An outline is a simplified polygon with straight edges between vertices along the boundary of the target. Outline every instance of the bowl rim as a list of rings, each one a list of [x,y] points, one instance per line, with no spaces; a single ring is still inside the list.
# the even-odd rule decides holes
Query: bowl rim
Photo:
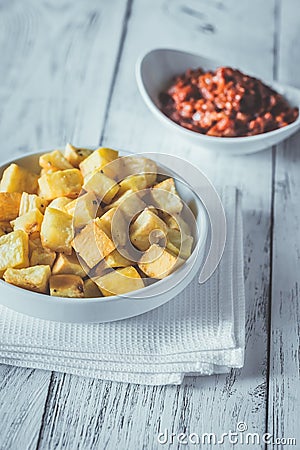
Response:
[[[290,130],[300,127],[300,100],[296,107],[298,107],[299,111],[297,119],[292,123],[280,128],[270,131],[254,135],[248,136],[227,137],[209,136],[186,128],[173,121],[161,111],[161,109],[154,103],[145,86],[143,79],[143,72],[142,67],[145,60],[150,54],[158,52],[169,52],[178,53],[201,58],[216,65],[225,65],[215,60],[211,59],[199,54],[174,48],[158,47],[142,53],[137,59],[135,66],[135,74],[138,87],[141,95],[149,109],[160,119],[168,125],[171,126],[187,136],[208,142],[218,143],[222,142],[226,145],[242,142],[254,142],[261,141],[267,138],[279,135]],[[292,91],[297,92],[300,98],[300,89],[289,85],[280,83],[276,81],[260,79],[262,82],[276,88],[281,88]]]
[[[174,278],[177,278],[187,267],[193,259],[191,270],[196,263],[197,259],[207,244],[208,230],[209,229],[208,222],[207,213],[203,204],[199,196],[191,185],[184,179],[178,175],[177,175],[181,182],[188,186],[192,192],[201,210],[201,215],[204,220],[201,230],[202,234],[199,232],[199,238],[190,257],[176,270],[165,278],[158,281],[148,286],[144,286],[143,288],[123,294],[110,296],[79,298],[58,297],[25,289],[6,282],[2,279],[0,279],[0,289],[2,288],[9,289],[16,292],[16,294],[21,293],[26,296],[33,296],[40,299],[49,304],[63,303],[66,304],[81,304],[96,304],[110,302],[117,302],[126,300],[135,300],[140,302],[144,301],[148,301],[152,296],[163,295],[163,292],[139,297],[134,297],[141,292],[149,291],[151,287],[160,285],[167,280],[171,283]],[[29,152],[12,159],[5,160],[0,163],[0,170],[5,170],[6,166],[15,163],[28,157],[34,157],[53,150],[53,149],[45,149],[37,152],[35,151]],[[128,150],[118,149],[119,152],[127,154],[122,156],[138,155],[142,155],[142,152],[138,153],[129,152]],[[100,146],[85,146],[85,147],[95,151]],[[165,168],[170,172],[176,173],[171,168]],[[62,150],[59,146],[54,149]],[[177,282],[176,284],[172,284],[172,287],[179,283]],[[149,154],[149,152],[144,152],[145,154]],[[158,163],[158,165],[164,166]]]

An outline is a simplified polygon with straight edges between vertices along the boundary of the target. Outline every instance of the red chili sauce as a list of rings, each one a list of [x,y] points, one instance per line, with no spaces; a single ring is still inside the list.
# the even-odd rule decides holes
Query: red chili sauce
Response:
[[[176,78],[167,91],[160,93],[161,109],[171,120],[188,129],[211,136],[224,137],[236,137],[256,135],[283,127],[293,122],[297,119],[299,112],[298,108],[290,106],[286,99],[281,95],[258,79],[247,75],[230,67],[220,67],[215,72],[210,71],[206,72],[200,68],[195,70],[190,69],[184,74]]]

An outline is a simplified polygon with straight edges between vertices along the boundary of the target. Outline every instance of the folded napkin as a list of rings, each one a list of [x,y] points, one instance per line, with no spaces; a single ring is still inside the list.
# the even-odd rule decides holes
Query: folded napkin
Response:
[[[156,385],[167,384],[180,384],[185,375],[205,375],[228,372],[232,367],[242,367],[244,358],[245,310],[243,267],[242,221],[239,195],[235,188],[225,188],[222,196],[227,222],[227,240],[224,254],[217,270],[205,284],[199,285],[197,275],[187,288],[175,298],[157,309],[130,319],[105,324],[70,324],[47,321],[28,317],[0,305],[0,363],[62,372],[108,380]]]

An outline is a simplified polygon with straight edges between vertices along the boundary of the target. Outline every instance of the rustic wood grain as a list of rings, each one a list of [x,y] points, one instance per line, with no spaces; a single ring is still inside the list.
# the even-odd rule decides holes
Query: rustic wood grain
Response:
[[[299,418],[300,414],[299,389],[300,383],[300,361],[299,357],[300,341],[300,291],[299,287],[300,275],[300,217],[299,213],[300,195],[300,135],[299,133],[278,147],[274,183],[274,222],[272,296],[270,347],[269,398],[268,416],[269,432],[275,437],[296,438],[297,445],[288,445],[282,448],[298,448],[300,444]],[[299,72],[300,56],[298,51],[300,43],[298,4],[296,0],[281,1],[278,5],[278,27],[279,31],[278,46],[278,69],[277,74],[279,81],[293,85],[300,88]],[[269,448],[279,448],[274,446]]]
[[[44,1],[37,2],[33,0],[24,2],[12,0],[0,4],[0,51],[2,67],[0,74],[0,130],[1,144],[0,159],[12,158],[21,152],[63,145],[68,139],[76,143],[97,144],[102,127],[122,31],[122,26],[126,5],[122,0],[111,2],[100,2],[96,0],[85,2],[75,2],[70,0]],[[0,366],[0,448],[4,450],[23,450],[35,448],[37,444],[51,373],[4,366]]]
[[[264,433],[266,421],[268,322],[268,309],[270,278],[270,242],[272,183],[272,155],[270,151],[242,158],[229,158],[206,154],[176,138],[151,116],[138,94],[134,78],[134,64],[140,52],[155,46],[169,46],[185,48],[221,60],[225,57],[228,64],[234,64],[268,78],[272,77],[274,60],[274,2],[209,2],[191,2],[175,1],[153,2],[149,0],[141,2],[133,1],[128,16],[127,31],[105,126],[101,142],[108,145],[137,151],[154,151],[169,152],[186,158],[198,165],[215,181],[238,185],[244,193],[246,288],[247,306],[246,355],[245,367],[226,376],[188,378],[181,386],[149,387],[106,382],[56,374],[52,384],[40,440],[40,448],[156,449],[158,431],[168,427],[170,433],[212,431],[219,433],[235,430],[238,421],[243,420],[248,424],[249,430]]]
[[[37,441],[40,426],[46,400],[51,373],[43,371],[26,369],[0,365],[0,448],[4,450],[12,449],[13,450],[35,448]]]

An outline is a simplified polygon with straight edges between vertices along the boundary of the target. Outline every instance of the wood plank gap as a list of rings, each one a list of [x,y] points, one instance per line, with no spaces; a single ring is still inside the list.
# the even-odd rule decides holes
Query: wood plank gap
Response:
[[[266,379],[266,407],[265,428],[265,432],[268,433],[268,428],[270,408],[270,386],[271,364],[271,348],[272,332],[271,334],[272,326],[272,297],[273,285],[272,281],[273,277],[273,263],[274,241],[274,234],[275,214],[274,210],[275,200],[275,185],[276,163],[276,146],[272,146],[272,170],[271,193],[271,199],[270,222],[270,259],[269,282],[269,299],[268,306],[267,325],[268,329],[267,352]],[[268,450],[268,445],[266,442],[265,446],[265,450]]]
[[[279,53],[280,31],[280,24],[281,4],[281,0],[274,0],[274,35],[273,54],[274,58],[273,59],[273,78],[274,80],[278,80],[279,60]]]
[[[271,366],[272,361],[271,357],[272,335],[272,315],[273,281],[273,265],[274,243],[275,215],[275,188],[276,166],[276,146],[272,146],[272,174],[271,197],[270,226],[270,260],[269,283],[269,291],[268,314],[267,320],[268,326],[267,358],[266,377],[266,413],[265,432],[268,433],[270,406],[270,388]],[[281,0],[274,0],[274,32],[273,55],[273,79],[278,80],[279,58],[280,27],[280,22]],[[268,445],[266,442],[265,446],[265,450],[268,450]]]
[[[101,131],[99,144],[101,147],[103,140],[104,136],[104,132],[106,125],[110,109],[112,96],[117,76],[119,69],[125,41],[127,33],[128,28],[128,24],[132,11],[133,0],[127,0],[127,5],[124,16],[123,27],[121,36],[117,55],[113,74],[112,79],[110,86],[108,98],[105,111],[103,123]]]
[[[47,411],[47,408],[49,403],[51,399],[51,391],[54,380],[54,372],[51,372],[51,375],[47,391],[47,394],[44,406],[40,428],[38,437],[37,442],[36,449],[34,450],[38,450],[40,447],[41,442],[42,438],[42,434],[44,427],[44,423]]]

